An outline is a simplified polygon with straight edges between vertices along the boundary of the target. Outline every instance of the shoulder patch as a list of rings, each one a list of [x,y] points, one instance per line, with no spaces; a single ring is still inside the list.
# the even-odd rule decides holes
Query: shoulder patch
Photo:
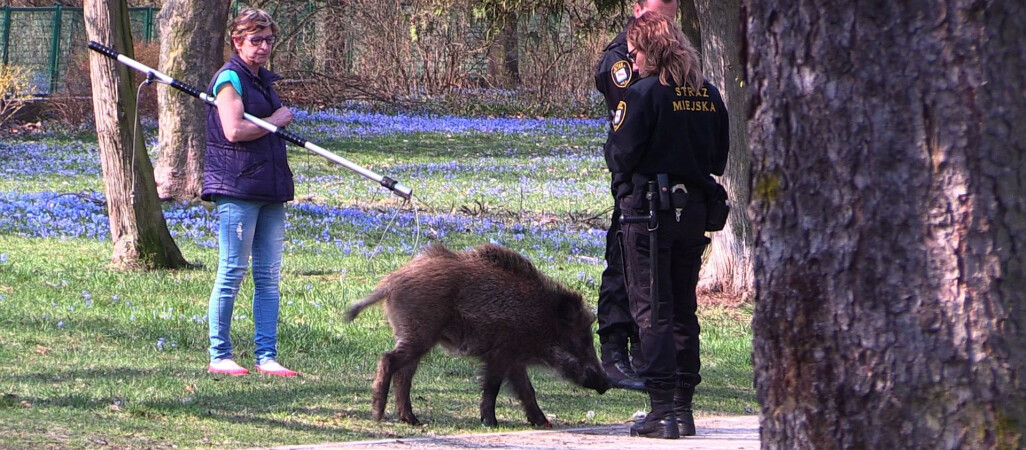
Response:
[[[627,110],[625,101],[620,101],[617,106],[612,119],[612,127],[614,132],[618,130],[619,126],[622,124],[625,117]]]
[[[624,88],[628,86],[631,80],[633,72],[631,65],[627,60],[620,60],[613,64],[610,70],[611,79],[616,86],[620,88]]]

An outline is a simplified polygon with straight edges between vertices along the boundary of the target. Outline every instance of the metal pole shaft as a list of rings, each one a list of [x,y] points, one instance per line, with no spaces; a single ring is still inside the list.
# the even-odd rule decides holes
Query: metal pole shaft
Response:
[[[404,199],[409,199],[412,194],[412,189],[399,183],[395,180],[377,174],[327,150],[291,132],[278,127],[262,119],[256,117],[244,112],[244,118],[262,128],[290,142],[339,164],[389,189]],[[133,59],[120,54],[114,50],[92,40],[89,44],[89,48],[139,71],[155,78],[177,89],[216,107],[215,98],[210,95],[147,66]]]

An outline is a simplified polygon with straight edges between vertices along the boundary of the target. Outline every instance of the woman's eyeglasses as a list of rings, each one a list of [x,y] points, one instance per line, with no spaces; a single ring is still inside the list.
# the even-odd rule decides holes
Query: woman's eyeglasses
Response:
[[[627,56],[630,63],[635,64],[638,50],[636,48],[629,51]]]
[[[259,47],[266,42],[269,46],[273,46],[277,37],[273,35],[267,36],[253,36],[248,38],[248,42],[254,46]]]

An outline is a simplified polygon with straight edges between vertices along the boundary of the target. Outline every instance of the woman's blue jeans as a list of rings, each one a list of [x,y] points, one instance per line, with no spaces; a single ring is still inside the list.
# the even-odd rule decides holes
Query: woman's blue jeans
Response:
[[[219,258],[217,274],[209,302],[209,317],[210,357],[212,361],[233,357],[230,328],[235,300],[252,256],[254,293],[253,298],[254,339],[256,363],[260,364],[276,358],[277,330],[280,294],[279,285],[284,238],[285,212],[283,202],[255,202],[217,195],[214,199],[219,216]]]

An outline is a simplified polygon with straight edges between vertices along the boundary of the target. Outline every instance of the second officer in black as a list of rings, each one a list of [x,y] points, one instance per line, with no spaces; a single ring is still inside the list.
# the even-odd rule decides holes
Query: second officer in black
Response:
[[[620,239],[620,222],[621,212],[612,191],[614,203],[610,227],[607,232],[605,256],[606,266],[601,275],[601,285],[597,304],[598,334],[601,345],[601,362],[609,380],[614,387],[636,390],[644,390],[644,384],[637,376],[632,366],[631,355],[640,352],[638,332],[630,312],[623,271],[623,262]],[[595,73],[595,80],[598,91],[603,95],[611,124],[617,105],[622,101],[627,88],[637,76],[627,55],[626,29],[606,46]],[[678,10],[678,0],[636,0],[633,9],[634,14],[630,21],[650,11],[673,18]],[[611,173],[613,188],[622,174]],[[608,138],[603,150],[607,156],[611,145]],[[630,341],[630,354],[627,348]]]
[[[706,200],[724,200],[727,194],[711,175],[723,175],[729,147],[728,115],[718,90],[703,78],[697,52],[677,26],[663,15],[646,13],[628,25],[627,40],[629,55],[641,78],[631,85],[613,113],[607,164],[613,172],[625,174],[614,187],[617,199],[625,217],[648,215],[650,206],[646,200],[647,182],[656,179],[672,200],[657,207],[658,277],[659,292],[653,297],[650,287],[649,223],[624,224],[624,260],[631,313],[639,329],[642,349],[641,358],[634,365],[650,397],[652,409],[645,419],[631,427],[631,434],[645,437],[670,438],[695,434],[691,405],[695,386],[701,382],[696,290],[703,253],[710,240],[706,236]],[[653,317],[653,309],[658,309],[658,317]]]

